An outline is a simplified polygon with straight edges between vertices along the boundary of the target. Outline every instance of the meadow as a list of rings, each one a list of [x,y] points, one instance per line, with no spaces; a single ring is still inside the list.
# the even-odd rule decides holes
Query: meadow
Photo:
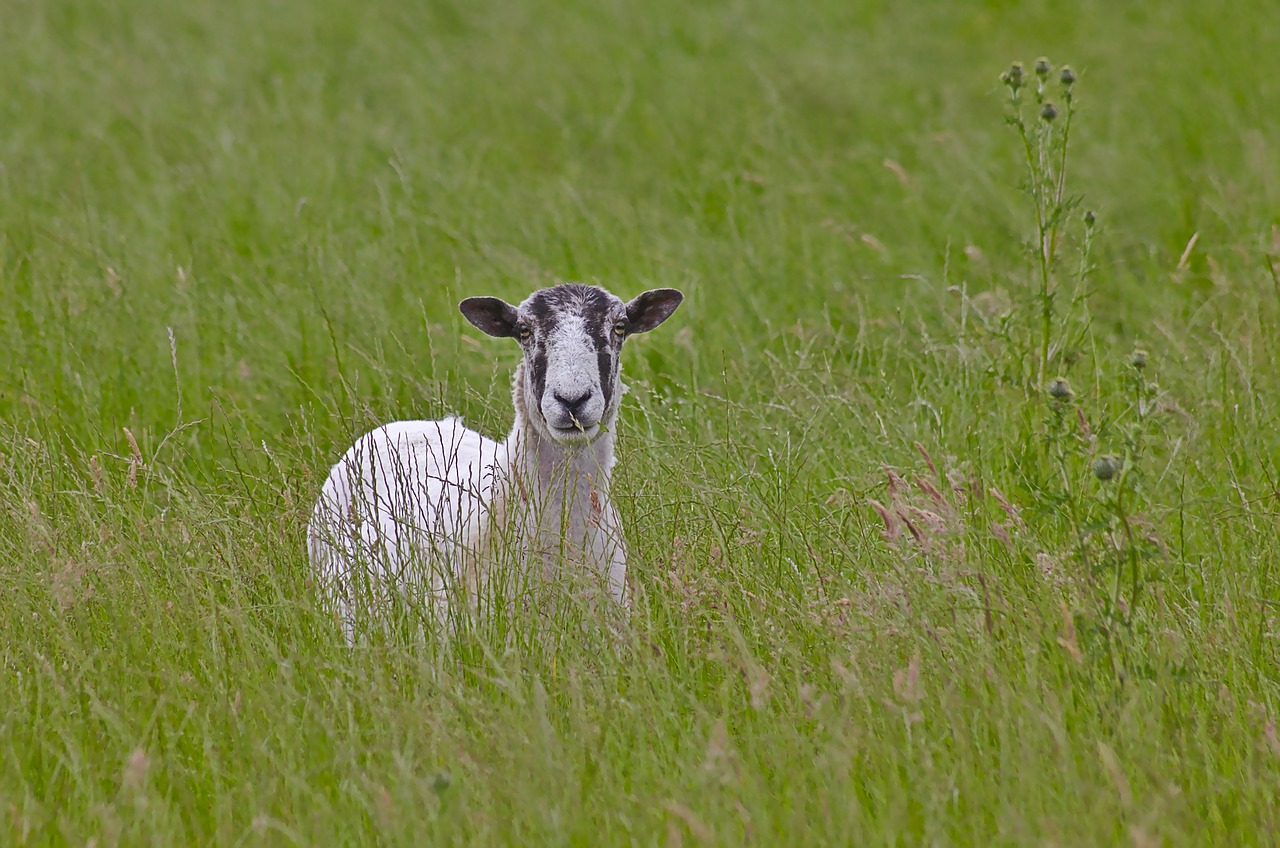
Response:
[[[12,845],[1265,845],[1280,837],[1280,144],[1280,6],[1272,2],[848,3],[381,0],[9,0],[0,18],[0,843]],[[658,285],[683,289],[686,304],[663,328],[627,344],[615,495],[627,527],[636,608],[619,645],[571,628],[451,646],[389,638],[348,650],[307,569],[304,525],[323,476],[355,435],[388,420],[457,414],[489,436],[506,435],[516,348],[471,329],[455,306],[466,295],[523,296],[562,279],[599,283],[625,298]],[[1019,121],[1010,122],[1010,62],[1022,60]],[[1061,64],[1074,71],[1069,110]]]

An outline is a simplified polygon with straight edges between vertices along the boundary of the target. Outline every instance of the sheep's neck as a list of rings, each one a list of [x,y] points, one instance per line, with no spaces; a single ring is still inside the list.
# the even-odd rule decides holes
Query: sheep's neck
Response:
[[[616,517],[609,500],[610,479],[613,460],[614,434],[608,428],[589,445],[566,447],[554,441],[533,424],[523,393],[523,366],[523,362],[516,373],[514,394],[515,422],[505,445],[510,466],[512,488],[508,495],[524,507],[546,544],[558,538],[575,546],[596,549],[602,543],[593,537],[611,534]],[[610,556],[604,550],[593,551],[595,556]]]

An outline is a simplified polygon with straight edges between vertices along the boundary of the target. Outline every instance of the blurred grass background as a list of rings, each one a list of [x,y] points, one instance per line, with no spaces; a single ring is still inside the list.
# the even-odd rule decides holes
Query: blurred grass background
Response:
[[[1266,844],[1277,822],[1277,423],[1280,220],[1280,82],[1264,58],[1280,54],[1280,7],[1270,4],[965,3],[565,2],[8,2],[0,35],[0,555],[4,575],[1,793],[12,843],[453,843]],[[628,347],[618,489],[641,591],[632,649],[620,656],[565,638],[545,650],[454,655],[394,644],[351,654],[319,607],[306,570],[302,527],[323,473],[359,431],[387,420],[458,413],[492,437],[506,433],[515,352],[462,326],[455,301],[473,293],[517,299],[560,278],[599,282],[624,297],[662,284],[689,296],[674,322]],[[1103,638],[1109,580],[1076,561],[1063,504],[1050,496],[1044,398],[1030,377],[1027,239],[1034,230],[1016,138],[1005,125],[999,71],[1042,54],[1072,64],[1081,79],[1069,184],[1101,218],[1088,345],[1066,371],[1102,450],[1115,450],[1131,413],[1125,356],[1145,347],[1162,398],[1136,508],[1163,549],[1125,635]],[[889,503],[883,465],[943,487],[948,471],[1004,493],[1027,524],[1006,546],[989,529],[995,507],[959,493],[944,545],[887,545],[869,498]],[[1081,498],[1105,501],[1083,455],[1074,468]]]

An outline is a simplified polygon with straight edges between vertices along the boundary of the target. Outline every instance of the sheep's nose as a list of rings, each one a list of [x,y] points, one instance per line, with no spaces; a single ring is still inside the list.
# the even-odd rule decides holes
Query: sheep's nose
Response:
[[[593,390],[589,389],[584,392],[575,398],[566,398],[558,392],[553,393],[556,400],[574,417],[578,417],[582,409],[594,394]]]

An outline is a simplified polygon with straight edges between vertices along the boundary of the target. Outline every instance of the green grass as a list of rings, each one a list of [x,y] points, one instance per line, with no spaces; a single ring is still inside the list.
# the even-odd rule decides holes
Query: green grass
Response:
[[[0,51],[0,842],[7,844],[475,844],[1274,845],[1280,794],[1280,332],[1280,97],[1280,5],[1259,0],[1215,8],[1185,0],[1131,9],[1120,3],[766,3],[275,0],[100,3],[18,0],[5,5]],[[454,305],[472,293],[510,298],[562,278],[598,281],[625,297],[662,284],[689,297],[671,323],[628,346],[616,494],[627,525],[638,604],[621,651],[570,630],[464,650],[394,642],[351,652],[320,605],[302,547],[305,521],[323,474],[359,431],[388,420],[457,412],[490,436],[506,433],[515,350],[467,328]],[[1068,194],[1080,195],[1056,271],[1051,374],[1071,382],[1072,400],[1052,403],[1043,384],[1034,216],[1018,136],[1005,125],[1001,70],[1044,53],[1080,72]],[[1087,302],[1071,302],[1084,207],[1100,214]],[[1092,463],[1105,454],[1130,457],[1119,479],[1097,481]],[[1135,346],[1150,352],[1144,371],[1127,364]],[[901,535],[888,540],[876,504]]]

